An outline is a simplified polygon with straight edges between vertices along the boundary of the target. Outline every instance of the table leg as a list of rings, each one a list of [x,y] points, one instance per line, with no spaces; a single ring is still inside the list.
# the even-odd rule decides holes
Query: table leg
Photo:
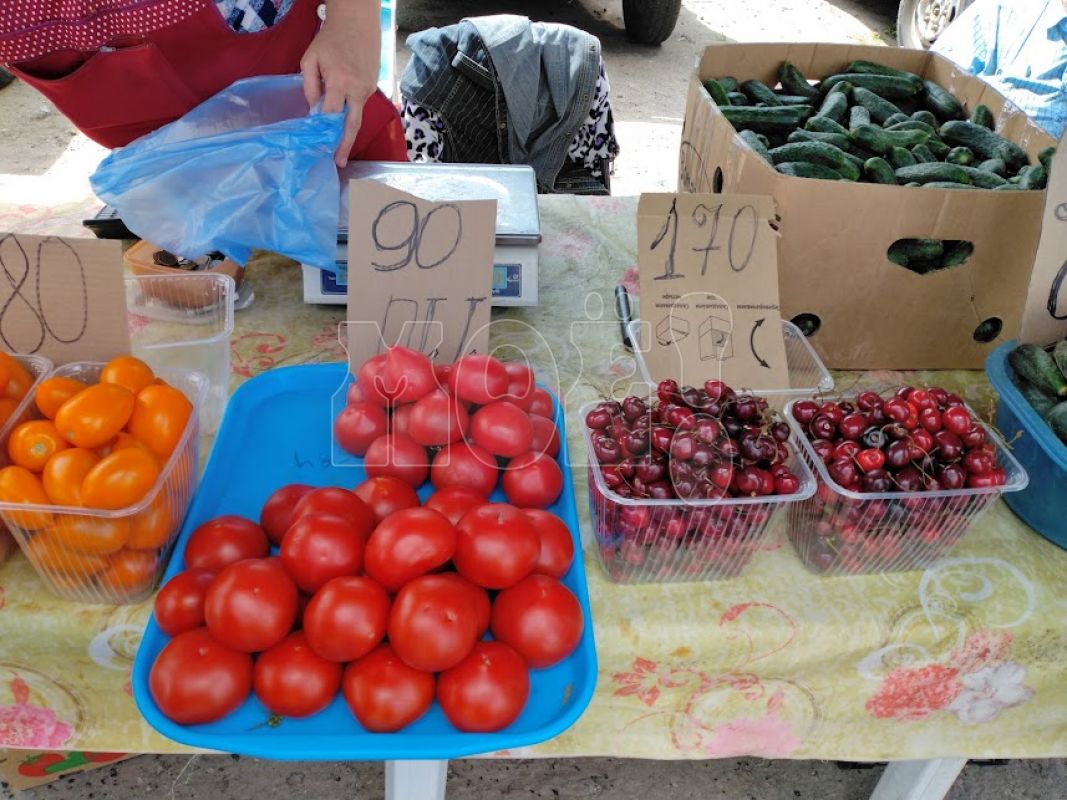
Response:
[[[967,759],[948,759],[901,761],[889,762],[871,796],[871,800],[942,800],[946,795],[967,762]]]
[[[385,800],[444,800],[445,796],[448,760],[401,760],[385,762]]]

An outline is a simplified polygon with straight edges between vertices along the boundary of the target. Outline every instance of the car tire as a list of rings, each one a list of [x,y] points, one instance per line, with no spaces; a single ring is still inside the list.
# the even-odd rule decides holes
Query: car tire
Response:
[[[623,0],[623,8],[624,22],[627,35],[631,41],[642,44],[659,45],[671,35],[677,22],[681,6],[681,0]]]
[[[912,49],[929,49],[947,25],[954,21],[974,0],[901,0],[898,8],[897,21],[897,40],[902,47]],[[932,25],[920,18],[932,7],[940,10],[939,17],[943,17],[946,21]]]

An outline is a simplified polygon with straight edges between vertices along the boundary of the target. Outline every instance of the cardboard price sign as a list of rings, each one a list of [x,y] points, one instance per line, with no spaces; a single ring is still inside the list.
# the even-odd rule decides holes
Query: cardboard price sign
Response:
[[[1060,142],[1050,166],[1041,232],[1024,313],[1020,341],[1043,345],[1067,338],[1067,150],[1067,135]]]
[[[0,233],[0,347],[13,353],[43,355],[59,365],[74,361],[105,361],[130,350],[121,247],[117,241],[8,234]]]
[[[432,203],[372,180],[354,180],[349,183],[348,345],[350,369],[354,374],[362,363],[394,343],[416,349],[445,364],[453,361],[468,352],[487,352],[496,223],[496,200],[484,200]]]
[[[776,231],[769,225],[776,212],[770,197],[711,194],[644,194],[638,206],[638,257],[643,347],[653,380],[674,378],[681,384],[701,385],[708,378],[720,378],[736,388],[760,389],[789,387],[780,319]]]

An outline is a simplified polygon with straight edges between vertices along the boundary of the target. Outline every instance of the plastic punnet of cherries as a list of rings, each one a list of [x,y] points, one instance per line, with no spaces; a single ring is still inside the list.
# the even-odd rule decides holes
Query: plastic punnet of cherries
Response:
[[[806,434],[817,457],[822,460],[831,479],[846,490],[865,493],[918,492],[966,489],[988,489],[1006,484],[1005,468],[998,466],[996,447],[988,438],[984,429],[972,416],[959,397],[939,387],[923,388],[904,386],[886,399],[875,391],[860,392],[853,401],[819,402],[808,400],[793,402],[790,413]]]

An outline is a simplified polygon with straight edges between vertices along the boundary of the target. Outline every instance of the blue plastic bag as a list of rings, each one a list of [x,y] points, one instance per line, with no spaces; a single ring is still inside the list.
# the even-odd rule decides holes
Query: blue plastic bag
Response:
[[[96,195],[115,208],[124,222],[135,235],[188,259],[216,250],[244,265],[254,247],[274,251],[304,263],[335,271],[340,183],[333,156],[343,132],[343,113],[309,113],[299,75],[255,77],[238,81],[173,122],[117,150],[104,159],[90,179]]]

